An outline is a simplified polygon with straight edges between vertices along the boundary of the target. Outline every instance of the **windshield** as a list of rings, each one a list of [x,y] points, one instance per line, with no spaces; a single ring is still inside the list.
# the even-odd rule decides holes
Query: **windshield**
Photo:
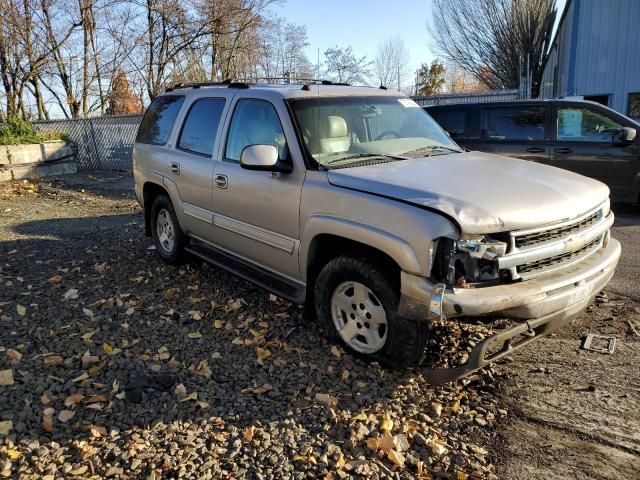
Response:
[[[391,159],[396,160],[404,160],[432,155],[462,151],[430,116],[412,100],[404,97],[378,96],[355,96],[351,97],[327,97],[296,99],[289,101],[308,152],[318,164],[325,167],[332,166],[344,166],[369,160]]]

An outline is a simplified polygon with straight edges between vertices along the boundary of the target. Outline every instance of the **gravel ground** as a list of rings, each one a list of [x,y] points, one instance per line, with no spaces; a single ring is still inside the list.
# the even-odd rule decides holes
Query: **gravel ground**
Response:
[[[0,185],[0,477],[23,478],[454,478],[458,480],[496,478],[487,447],[496,433],[495,424],[508,414],[496,397],[500,378],[490,368],[466,381],[443,387],[425,385],[419,372],[395,371],[361,361],[322,339],[314,323],[303,320],[301,309],[195,259],[177,268],[161,264],[142,230],[142,215],[132,196],[129,177],[113,174]],[[445,351],[472,343],[483,329],[454,325],[442,330],[452,334],[440,346]]]

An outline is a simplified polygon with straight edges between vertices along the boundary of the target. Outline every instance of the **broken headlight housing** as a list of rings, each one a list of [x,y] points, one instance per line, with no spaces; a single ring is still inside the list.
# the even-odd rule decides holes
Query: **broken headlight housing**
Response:
[[[498,283],[502,280],[498,265],[497,258],[506,254],[508,243],[492,236],[476,235],[478,236],[464,236],[457,240],[446,238],[441,238],[435,241],[434,250],[436,252],[433,259],[432,276],[435,281],[442,282],[449,286],[465,287],[493,285]]]

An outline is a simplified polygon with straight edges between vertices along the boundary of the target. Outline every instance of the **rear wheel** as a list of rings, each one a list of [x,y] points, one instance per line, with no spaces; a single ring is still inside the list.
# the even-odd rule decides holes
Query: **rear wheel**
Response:
[[[169,263],[175,263],[179,261],[183,254],[186,241],[186,237],[179,225],[172,203],[168,197],[163,195],[157,197],[153,203],[151,212],[152,234],[157,253],[165,261]]]
[[[326,264],[319,274],[315,284],[314,298],[316,315],[323,329],[330,338],[340,341],[350,350],[368,359],[379,360],[391,365],[404,367],[418,365],[423,361],[427,338],[427,324],[415,322],[399,316],[397,310],[399,295],[398,288],[385,268],[368,259],[345,255],[332,260]]]

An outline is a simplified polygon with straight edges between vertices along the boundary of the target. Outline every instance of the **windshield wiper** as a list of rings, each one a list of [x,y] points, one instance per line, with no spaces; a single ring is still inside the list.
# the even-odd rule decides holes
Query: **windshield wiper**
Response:
[[[463,150],[458,149],[450,147],[439,145],[434,145],[430,146],[421,147],[417,149],[409,151],[404,154],[405,155],[415,154],[426,151],[443,150],[451,152],[459,153],[463,153]]]
[[[357,159],[374,158],[381,158],[395,160],[408,160],[409,158],[405,156],[393,155],[388,154],[368,153],[360,153],[338,158],[329,161],[324,165],[329,165],[347,160]]]

